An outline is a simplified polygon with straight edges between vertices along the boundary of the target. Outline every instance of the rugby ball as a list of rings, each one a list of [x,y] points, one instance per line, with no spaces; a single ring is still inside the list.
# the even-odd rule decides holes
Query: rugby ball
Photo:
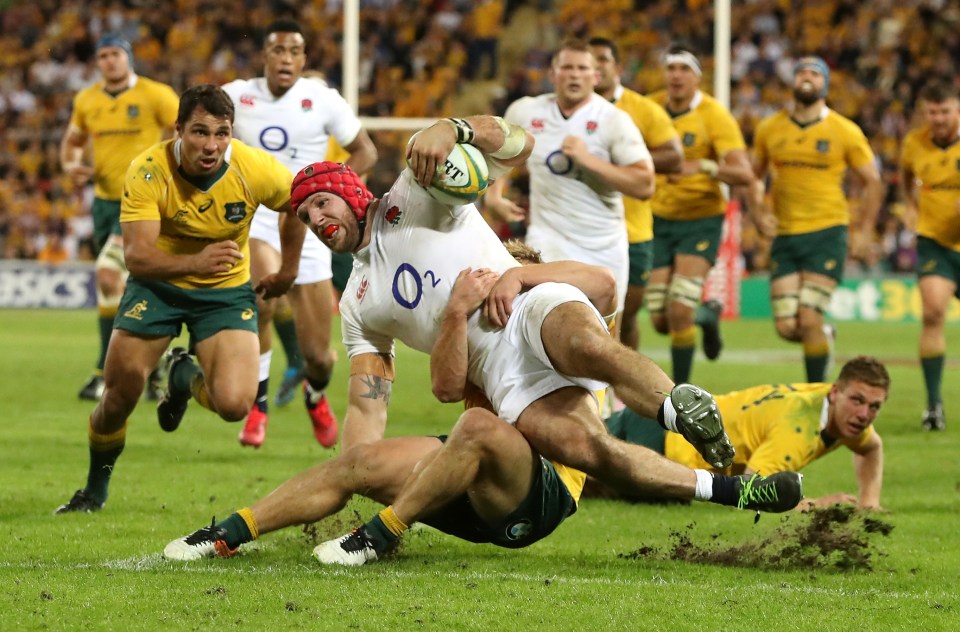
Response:
[[[478,199],[488,186],[488,170],[485,158],[481,151],[472,145],[457,143],[442,165],[438,165],[436,174],[427,190],[432,197],[442,203],[454,206],[468,204]]]

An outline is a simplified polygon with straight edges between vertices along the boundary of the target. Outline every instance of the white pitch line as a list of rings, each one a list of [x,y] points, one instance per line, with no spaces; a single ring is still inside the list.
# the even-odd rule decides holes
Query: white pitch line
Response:
[[[405,580],[427,577],[436,577],[458,581],[469,580],[500,581],[506,578],[522,582],[541,583],[548,580],[552,583],[590,586],[653,586],[670,585],[702,591],[719,590],[713,583],[696,583],[684,579],[668,578],[656,575],[649,578],[625,579],[621,578],[531,575],[522,573],[496,572],[417,572],[395,569],[388,567],[381,567],[382,575]],[[256,568],[239,568],[222,565],[201,564],[167,561],[157,553],[95,563],[61,564],[56,563],[0,562],[0,569],[35,570],[88,570],[104,568],[134,572],[154,571],[165,566],[172,572],[184,572],[215,575],[230,575],[234,574],[270,576],[279,573],[281,569],[272,565]],[[791,585],[787,583],[743,584],[744,589],[759,590],[777,595],[788,593],[828,596],[839,598],[878,596],[888,599],[920,601],[934,600],[952,600],[956,598],[954,594],[925,592],[921,593],[889,592],[877,589],[867,591]],[[325,576],[342,577],[356,577],[356,572],[348,568],[318,567]]]

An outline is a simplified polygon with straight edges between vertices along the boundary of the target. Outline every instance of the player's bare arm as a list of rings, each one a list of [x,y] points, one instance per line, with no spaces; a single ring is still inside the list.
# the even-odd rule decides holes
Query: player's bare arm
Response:
[[[657,146],[648,148],[652,157],[655,172],[659,174],[675,174],[680,172],[683,164],[683,150],[678,136],[668,141]]]
[[[157,247],[157,242],[160,232],[160,220],[143,220],[122,223],[124,250],[127,268],[135,278],[161,280],[188,275],[208,276],[228,271],[244,257],[235,241],[227,240],[209,244],[196,254],[186,255],[175,255],[166,253]]]
[[[499,327],[505,326],[511,312],[513,300],[520,292],[545,282],[560,282],[572,285],[583,291],[602,315],[607,316],[615,313],[617,305],[617,291],[616,280],[612,272],[606,267],[589,265],[571,261],[560,261],[526,265],[506,270],[491,290],[485,304],[485,315],[492,324]]]
[[[880,502],[883,474],[883,441],[877,432],[873,432],[865,445],[855,452],[854,459],[854,467],[859,486],[859,492],[858,507],[866,509],[882,509]]]
[[[916,231],[919,210],[918,208],[916,178],[912,169],[906,166],[901,163],[900,174],[899,178],[901,186],[902,197],[905,205],[905,213],[903,219],[906,227],[912,231]]]
[[[608,186],[622,193],[638,199],[646,199],[652,196],[655,188],[655,183],[653,167],[650,161],[643,160],[627,165],[616,165],[591,153],[584,139],[578,136],[569,135],[565,138],[561,147],[563,153],[574,161],[581,167],[592,173]]]
[[[444,119],[413,136],[407,148],[407,159],[418,182],[425,187],[429,185],[439,164],[444,161],[458,140],[458,133],[473,134],[471,139],[462,141],[473,145],[505,167],[513,167],[524,163],[533,150],[534,142],[533,136],[514,125],[502,123],[495,117],[484,115],[455,120]],[[464,131],[458,132],[458,124]]]
[[[368,172],[375,164],[378,158],[378,153],[376,147],[366,131],[361,128],[354,140],[347,144],[344,148],[350,155],[345,164],[351,167],[357,174],[362,175]]]
[[[279,232],[281,244],[281,267],[277,272],[263,277],[255,288],[256,292],[262,294],[265,299],[277,297],[287,292],[294,282],[298,273],[300,257],[306,232],[306,227],[292,211],[288,201],[283,207],[276,209],[279,213]]]
[[[383,435],[387,421],[387,411],[390,399],[394,374],[393,358],[387,354],[371,353],[362,353],[351,358],[348,388],[348,405],[344,425],[344,444],[351,446],[378,441]]]
[[[502,221],[509,222],[521,221],[525,219],[527,214],[525,209],[521,207],[504,195],[509,186],[510,180],[508,174],[504,174],[490,183],[484,197],[484,209],[488,210],[494,217]]]
[[[460,272],[455,282],[441,321],[438,335],[430,354],[431,381],[433,394],[440,402],[455,402],[464,399],[468,368],[468,342],[467,333],[469,316],[482,305],[499,275],[488,269],[483,268],[476,270],[467,268]]]
[[[861,196],[861,202],[856,225],[852,227],[855,232],[861,235],[870,242],[876,226],[876,222],[882,202],[883,194],[883,184],[876,165],[871,162],[851,170],[855,179],[858,180],[862,191]]]
[[[92,166],[84,163],[83,158],[85,147],[88,139],[86,134],[80,129],[74,125],[70,125],[65,133],[60,146],[60,161],[62,170],[71,178],[75,185],[80,186],[87,184],[93,176],[94,170]]]
[[[777,222],[772,209],[768,208],[765,202],[766,190],[765,182],[767,169],[767,161],[763,158],[754,155],[752,170],[754,176],[748,186],[746,199],[748,213],[762,236],[771,239],[776,236],[777,228]]]

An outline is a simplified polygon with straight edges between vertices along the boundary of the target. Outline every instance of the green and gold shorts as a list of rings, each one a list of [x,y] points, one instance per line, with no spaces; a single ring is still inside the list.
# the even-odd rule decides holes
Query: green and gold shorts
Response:
[[[240,286],[228,288],[186,289],[161,281],[148,281],[129,277],[114,324],[115,328],[150,337],[179,336],[183,324],[187,327],[193,342],[197,343],[223,330],[229,329],[250,331],[254,333],[258,332],[258,313],[253,289],[249,282]]]
[[[948,248],[927,237],[917,236],[917,271],[918,277],[933,275],[944,277],[954,282],[956,287],[955,294],[960,299],[960,252]]]
[[[715,263],[722,233],[723,216],[719,215],[700,219],[688,220],[671,220],[654,216],[653,269],[673,266],[675,256],[681,254],[698,256],[707,260],[711,266]]]
[[[837,226],[803,234],[777,236],[771,246],[771,279],[801,272],[810,272],[824,275],[833,279],[838,283],[842,280],[844,264],[847,252],[848,230],[847,226]]]
[[[642,242],[630,243],[628,247],[629,261],[629,271],[628,284],[631,286],[642,287],[646,287],[652,267],[653,255],[653,240],[649,240]]]

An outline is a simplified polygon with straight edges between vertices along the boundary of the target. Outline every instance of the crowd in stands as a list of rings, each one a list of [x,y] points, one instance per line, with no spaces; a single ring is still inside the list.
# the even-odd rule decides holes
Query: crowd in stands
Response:
[[[0,192],[0,257],[57,260],[90,258],[89,191],[76,190],[58,167],[58,145],[68,121],[74,92],[97,80],[93,46],[101,33],[119,33],[133,43],[137,72],[180,90],[201,82],[221,83],[261,73],[258,30],[279,17],[296,17],[307,31],[308,68],[321,72],[333,86],[340,87],[342,67],[342,4],[334,0],[299,3],[281,0],[183,0],[167,3],[108,0],[38,0],[0,5]],[[551,91],[547,73],[552,48],[565,36],[605,36],[619,43],[626,72],[624,83],[644,93],[662,88],[661,54],[673,39],[684,39],[699,50],[705,63],[704,87],[712,85],[713,3],[702,0],[532,0],[527,2],[495,0],[361,0],[360,115],[417,117],[454,115],[455,102],[470,80],[495,81],[499,87],[490,103],[471,103],[473,111],[498,111],[520,96]],[[757,122],[789,102],[793,59],[804,54],[819,54],[833,69],[828,105],[860,124],[879,159],[888,193],[878,224],[874,255],[859,264],[869,269],[910,270],[913,264],[913,235],[904,224],[896,174],[899,142],[916,120],[915,101],[919,88],[932,76],[954,77],[952,60],[960,57],[960,0],[749,0],[733,3],[732,81],[731,106],[749,143]],[[517,65],[498,63],[504,28],[522,9],[535,14],[533,43]],[[379,192],[397,172],[408,132],[374,133],[384,159],[370,183]],[[763,247],[746,224],[744,240],[748,269],[764,267]]]

